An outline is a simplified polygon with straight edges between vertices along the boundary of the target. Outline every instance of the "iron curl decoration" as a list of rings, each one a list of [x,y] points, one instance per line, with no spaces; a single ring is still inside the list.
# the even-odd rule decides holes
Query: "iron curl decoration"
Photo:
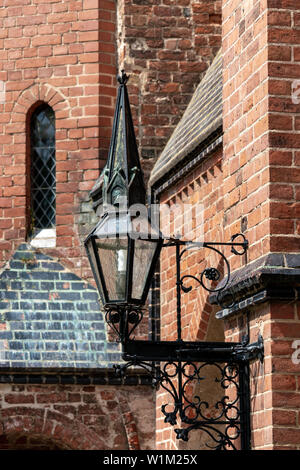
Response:
[[[188,274],[181,277],[181,287],[184,292],[189,292],[192,288],[191,286],[187,287],[183,285],[184,279],[190,278],[196,280],[206,291],[211,292],[218,292],[225,289],[228,284],[230,276],[230,268],[228,260],[225,256],[221,251],[214,247],[208,247],[212,250],[218,254],[224,261],[226,266],[227,274],[225,284],[220,287],[212,288],[207,286],[204,281],[204,278],[208,279],[212,281],[216,281],[220,280],[221,276],[220,271],[216,268],[205,268],[200,275],[199,279],[195,276]],[[180,257],[186,252],[191,249],[193,249],[196,247],[193,245],[189,245],[181,252]]]
[[[182,367],[182,375],[185,380],[182,386],[182,404],[179,408],[180,419],[186,426],[182,428],[175,429],[176,437],[185,441],[189,439],[189,433],[195,429],[202,430],[211,438],[211,442],[206,444],[207,448],[221,449],[226,450],[230,448],[235,449],[234,441],[239,439],[241,431],[241,414],[238,405],[239,405],[240,393],[238,380],[239,376],[239,370],[238,365],[228,364],[222,367],[219,363],[204,363],[197,365],[187,361]],[[207,367],[216,369],[216,373],[215,382],[221,384],[221,388],[225,390],[231,389],[230,393],[231,397],[227,394],[212,404],[205,400],[196,394],[191,398],[190,393],[186,391],[195,380],[201,382],[206,379],[204,371]]]
[[[152,379],[152,385],[157,389],[161,388],[167,391],[172,400],[167,404],[162,405],[161,410],[165,418],[164,422],[174,426],[181,421],[183,427],[174,429],[177,439],[188,441],[190,433],[195,430],[202,430],[210,439],[204,445],[210,449],[221,450],[236,449],[235,441],[239,439],[241,432],[241,414],[238,406],[240,397],[240,393],[238,380],[239,376],[239,364],[232,364],[223,366],[217,363],[202,363],[197,365],[189,361],[182,362],[169,361],[160,366],[134,358],[125,364],[115,366],[115,370],[118,376],[124,377],[128,368],[135,366],[142,368]],[[215,383],[219,383],[224,390],[231,388],[231,399],[228,394],[217,399],[213,404],[195,394],[192,399],[187,389],[194,381],[201,382],[207,379],[204,372],[207,367],[214,367],[216,371],[215,376]],[[182,385],[178,387],[180,381]]]
[[[140,323],[142,321],[144,314],[144,309],[136,306],[120,305],[110,305],[105,308],[105,321],[112,329],[117,335],[117,341],[122,342],[129,338],[132,333]]]
[[[238,426],[229,427],[224,431],[215,428],[207,423],[203,423],[200,427],[199,424],[192,425],[188,428],[174,429],[177,438],[187,442],[189,437],[189,433],[194,430],[201,430],[208,435],[211,440],[211,444],[207,443],[204,445],[210,450],[238,450],[237,446],[233,440],[240,438],[240,430]],[[235,435],[231,436],[229,432],[231,428],[235,430]]]
[[[173,401],[173,405],[166,404],[162,405],[161,410],[165,417],[165,422],[173,425],[177,424],[177,415],[181,408],[180,397],[178,393],[176,385],[174,384],[174,380],[178,375],[178,369],[179,365],[176,363],[171,361],[164,364],[162,368],[155,364],[139,360],[133,357],[132,360],[124,364],[119,364],[114,366],[116,376],[123,378],[126,374],[126,369],[133,367],[140,367],[148,374],[149,374],[152,380],[152,386],[157,390],[161,387],[171,395]],[[170,374],[167,369],[173,367],[175,368],[175,372]],[[173,407],[171,411],[167,411],[168,406]]]
[[[194,249],[197,247],[202,248],[207,248],[219,255],[225,266],[224,274],[222,283],[215,287],[210,287],[205,283],[205,279],[214,282],[220,281],[222,276],[221,272],[216,267],[209,267],[204,269],[199,275],[199,277],[189,274],[183,275],[180,279],[181,290],[186,293],[190,292],[192,290],[192,286],[187,286],[183,284],[186,279],[192,279],[199,283],[208,293],[217,293],[217,303],[223,308],[229,308],[233,306],[235,302],[234,296],[228,292],[227,297],[227,301],[221,300],[221,294],[226,288],[230,280],[230,266],[228,260],[222,251],[214,246],[219,244],[206,242],[202,243],[186,243],[186,247],[181,252],[179,256],[181,261],[182,256],[189,250]],[[245,254],[248,247],[248,242],[243,234],[239,233],[232,236],[230,243],[220,243],[220,245],[231,245],[231,252],[236,255],[241,256]],[[236,241],[239,237],[243,238],[241,242]],[[239,252],[237,247],[242,248]]]

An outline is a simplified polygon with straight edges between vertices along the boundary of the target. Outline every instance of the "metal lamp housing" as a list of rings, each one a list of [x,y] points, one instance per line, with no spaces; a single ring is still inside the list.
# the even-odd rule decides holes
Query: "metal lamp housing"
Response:
[[[102,301],[105,307],[121,305],[141,306],[145,304],[155,269],[163,242],[160,232],[151,226],[150,221],[147,216],[133,215],[127,210],[106,212],[86,240],[85,245],[88,256],[100,295]]]

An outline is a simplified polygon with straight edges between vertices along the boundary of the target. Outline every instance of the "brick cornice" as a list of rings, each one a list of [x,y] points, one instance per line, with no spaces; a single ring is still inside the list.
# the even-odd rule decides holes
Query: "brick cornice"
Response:
[[[271,300],[295,300],[299,298],[300,294],[300,254],[278,253],[272,253],[262,257],[255,261],[232,273],[230,281],[219,300],[225,302],[226,298],[231,299],[234,297],[235,304],[216,313],[216,318],[224,318],[247,309],[252,306]],[[214,294],[210,296],[210,303],[217,304],[217,296]],[[221,287],[222,283],[218,286]]]

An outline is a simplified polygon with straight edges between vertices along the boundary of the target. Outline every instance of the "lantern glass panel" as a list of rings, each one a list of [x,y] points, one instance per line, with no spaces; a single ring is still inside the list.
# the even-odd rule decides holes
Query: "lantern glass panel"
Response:
[[[137,239],[134,243],[135,243],[133,262],[132,285],[132,299],[140,299],[142,298],[145,287],[152,264],[153,258],[155,256],[155,252],[157,248],[157,242],[146,240]]]
[[[97,239],[96,244],[104,278],[108,295],[110,301],[124,301],[126,298],[126,273],[127,265],[128,243],[128,237],[124,238],[113,238]]]
[[[93,246],[92,238],[89,238],[85,244],[90,263],[92,270],[97,286],[101,299],[102,302],[104,302],[104,294],[103,292],[101,279],[99,274],[99,270],[97,266],[97,262],[94,249]]]

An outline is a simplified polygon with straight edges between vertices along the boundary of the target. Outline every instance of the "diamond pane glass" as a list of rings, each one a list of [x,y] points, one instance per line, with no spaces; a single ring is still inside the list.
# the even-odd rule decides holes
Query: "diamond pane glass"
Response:
[[[55,223],[56,203],[56,170],[55,147],[55,116],[53,110],[48,106],[42,106],[37,109],[32,116],[31,121],[31,229],[33,233],[41,229],[54,227]]]

